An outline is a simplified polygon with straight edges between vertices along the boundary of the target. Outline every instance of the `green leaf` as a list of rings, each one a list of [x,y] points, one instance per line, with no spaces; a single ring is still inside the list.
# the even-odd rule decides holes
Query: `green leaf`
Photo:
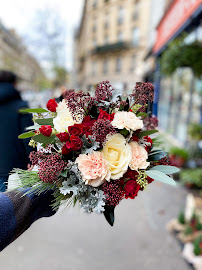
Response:
[[[42,125],[51,125],[49,126],[53,127],[53,118],[47,118],[45,119],[36,119],[34,120],[37,124]]]
[[[49,112],[45,109],[41,108],[37,108],[33,109],[20,109],[19,112],[22,113],[42,113]]]
[[[153,134],[159,131],[157,130],[146,130],[148,131],[143,131],[138,134],[138,138],[139,138]]]
[[[126,129],[125,128],[121,130],[120,129],[120,134],[121,134],[125,137],[127,137],[128,136],[130,132]]]
[[[143,112],[139,112],[137,115],[137,117],[143,117],[143,118],[147,117],[147,113]]]
[[[60,175],[63,177],[67,177],[68,170],[65,170],[61,172]]]
[[[150,153],[148,159],[150,161],[157,161],[167,156],[167,152],[159,150],[160,151],[155,151]]]
[[[47,137],[42,134],[39,134],[33,137],[33,138],[35,141],[46,145],[47,144],[48,144],[52,143],[55,138],[55,135],[51,135],[50,137]]]
[[[114,222],[114,211],[115,207],[113,206],[109,206],[105,205],[105,208],[104,215],[108,223],[112,226],[113,226]]]
[[[180,169],[174,166],[160,165],[158,165],[154,167],[149,170],[156,170],[162,172],[166,174],[171,174],[176,173],[180,171]]]
[[[24,139],[32,137],[35,135],[35,132],[30,131],[25,133],[24,133],[18,136],[19,139]]]
[[[176,183],[173,179],[162,172],[155,170],[148,170],[150,171],[146,171],[146,174],[151,178],[158,181],[171,185],[176,185]]]

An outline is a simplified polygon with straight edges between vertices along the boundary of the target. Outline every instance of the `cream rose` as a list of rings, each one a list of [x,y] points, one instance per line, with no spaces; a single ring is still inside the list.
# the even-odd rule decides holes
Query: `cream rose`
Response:
[[[130,146],[132,151],[132,158],[130,162],[129,166],[131,170],[135,170],[137,171],[139,169],[146,169],[150,164],[151,163],[147,162],[148,156],[148,154],[144,147],[140,146],[137,142],[134,141],[129,143]]]
[[[81,173],[84,182],[89,185],[96,187],[100,186],[105,180],[109,181],[110,179],[111,174],[109,170],[107,161],[105,160],[103,155],[101,152],[97,152],[93,151],[92,154],[81,154],[77,157],[76,162]]]
[[[130,131],[131,130],[135,131],[136,130],[143,128],[143,121],[141,120],[132,112],[118,111],[115,115],[113,121],[111,122],[112,126],[119,129],[123,129],[125,128]]]
[[[64,99],[63,101],[59,103],[56,109],[57,115],[53,120],[54,128],[59,132],[63,132],[68,131],[68,127],[74,125],[75,123],[75,122],[72,116],[70,111],[69,110],[65,101]]]
[[[111,179],[116,180],[120,179],[123,175],[128,169],[128,166],[131,160],[132,156],[131,148],[124,137],[120,134],[116,134],[112,135],[109,135],[105,144],[102,151],[105,159],[107,160],[111,174]]]

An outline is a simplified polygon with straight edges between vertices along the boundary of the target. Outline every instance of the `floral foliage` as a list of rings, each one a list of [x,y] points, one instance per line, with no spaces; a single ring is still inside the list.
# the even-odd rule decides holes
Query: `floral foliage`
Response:
[[[146,117],[146,110],[148,103],[153,101],[154,89],[150,83],[137,83],[133,92],[127,100],[122,100],[121,90],[115,90],[107,80],[97,85],[94,97],[87,93],[70,90],[65,92],[63,101],[57,103],[52,99],[47,102],[48,111],[35,115],[36,129],[29,133],[31,138],[31,145],[40,145],[40,150],[30,153],[31,164],[38,166],[38,178],[37,186],[40,182],[44,189],[47,183],[49,188],[53,185],[56,206],[65,201],[73,204],[78,203],[88,213],[95,212],[104,214],[108,222],[113,226],[114,218],[114,208],[125,198],[134,199],[147,185],[155,180],[173,184],[173,180],[166,175],[176,171],[176,168],[166,168],[167,162],[166,158],[167,153],[154,147],[153,138],[149,136],[158,130],[150,130],[158,124],[157,118]],[[21,138],[28,138],[26,132]],[[39,109],[32,109],[36,114]]]

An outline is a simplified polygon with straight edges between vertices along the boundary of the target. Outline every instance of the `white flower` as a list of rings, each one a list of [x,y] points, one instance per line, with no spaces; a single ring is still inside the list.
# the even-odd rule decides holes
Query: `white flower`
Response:
[[[105,159],[107,160],[110,172],[111,172],[111,179],[116,180],[120,179],[123,175],[128,169],[128,166],[131,160],[132,156],[131,148],[124,137],[120,134],[115,134],[113,135],[109,135],[105,144],[102,151]]]
[[[150,164],[151,163],[147,162],[148,156],[148,154],[144,147],[140,146],[137,142],[134,141],[129,143],[130,146],[132,151],[132,158],[130,162],[129,167],[132,169],[130,170],[146,169]]]
[[[130,131],[131,130],[135,131],[136,130],[143,128],[143,121],[141,120],[132,112],[118,111],[115,115],[113,121],[111,123],[115,128],[122,129],[126,128],[126,129]]]
[[[63,132],[68,131],[68,127],[74,125],[76,123],[73,118],[69,109],[64,99],[63,101],[59,103],[56,109],[57,115],[53,120],[54,128],[59,132]]]

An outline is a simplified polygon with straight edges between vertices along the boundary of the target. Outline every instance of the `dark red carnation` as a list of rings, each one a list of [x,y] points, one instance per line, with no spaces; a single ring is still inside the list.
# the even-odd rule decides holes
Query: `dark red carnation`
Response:
[[[69,139],[70,138],[69,133],[65,132],[61,132],[63,133],[56,134],[56,135],[61,142],[67,142]]]
[[[100,119],[109,120],[110,122],[113,121],[114,117],[114,112],[113,114],[109,114],[105,111],[101,109],[98,111],[100,111],[98,119]]]
[[[51,135],[52,131],[52,129],[50,125],[42,125],[39,129],[40,133],[47,137],[49,137]]]
[[[73,151],[78,151],[76,150],[82,149],[80,148],[84,145],[83,144],[82,140],[78,137],[74,135],[73,134],[70,138],[71,148]],[[69,142],[65,143],[68,144],[68,143]]]
[[[52,112],[56,112],[56,109],[58,105],[56,101],[54,100],[56,99],[51,99],[47,102],[47,106],[46,104],[48,110],[50,110]]]
[[[124,189],[125,193],[125,197],[126,199],[129,198],[134,199],[137,195],[140,189],[140,185],[139,184],[138,185],[136,181],[132,180],[128,180],[125,185]]]
[[[74,124],[73,126],[69,126],[68,129],[70,135],[73,135],[78,136],[83,135],[83,128],[82,124]]]

